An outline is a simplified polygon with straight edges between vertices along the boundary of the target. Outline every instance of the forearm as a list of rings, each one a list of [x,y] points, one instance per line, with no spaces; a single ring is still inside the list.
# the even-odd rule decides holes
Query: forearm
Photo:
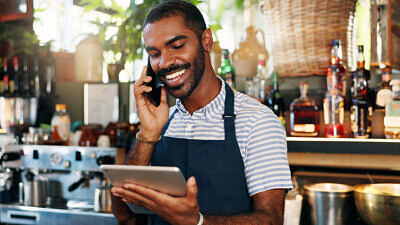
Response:
[[[145,143],[142,142],[137,140],[133,148],[127,157],[128,157],[125,163],[127,165],[141,165],[148,166],[150,163],[155,144],[151,144]]]
[[[203,225],[259,225],[282,225],[283,223],[283,218],[279,213],[274,215],[264,212],[258,211],[246,214],[242,214],[231,216],[220,216],[208,215],[204,215],[204,220]]]

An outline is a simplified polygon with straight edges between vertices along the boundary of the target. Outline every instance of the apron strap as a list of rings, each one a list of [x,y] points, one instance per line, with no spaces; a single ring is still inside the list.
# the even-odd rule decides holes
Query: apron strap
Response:
[[[228,141],[236,142],[235,122],[235,118],[236,116],[234,113],[234,93],[227,83],[225,81],[225,88],[226,92],[225,101],[224,113],[222,116],[224,120],[225,136],[225,140]]]
[[[178,110],[177,107],[170,117],[168,121],[163,128],[161,133],[161,137],[163,137],[165,133],[168,128],[171,121]]]

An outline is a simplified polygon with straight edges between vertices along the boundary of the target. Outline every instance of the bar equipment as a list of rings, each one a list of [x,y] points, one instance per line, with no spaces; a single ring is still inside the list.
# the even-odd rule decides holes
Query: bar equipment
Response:
[[[354,224],[352,216],[355,208],[354,204],[353,191],[353,187],[348,185],[332,183],[317,183],[315,184],[309,184],[304,186],[306,197],[311,208],[311,214],[312,224],[317,225],[328,225],[332,224],[341,225]]]
[[[379,225],[383,224],[388,225],[399,225],[400,223],[399,217],[400,211],[400,184],[390,183],[381,183],[377,184],[369,184],[359,185],[355,186],[354,195],[356,208],[360,215],[368,224],[373,225]]]
[[[97,189],[101,189],[101,197],[108,195],[110,190],[109,186],[100,169],[100,165],[105,164],[115,164],[116,148],[106,148],[71,146],[25,145],[10,145],[5,147],[4,154],[16,154],[20,156],[20,159],[3,162],[3,168],[14,170],[17,181],[12,188],[14,195],[19,196],[19,202],[17,198],[14,202],[0,203],[0,223],[25,224],[67,224],[86,224],[117,224],[116,220],[110,212],[110,201],[105,200],[97,208],[98,196]]]

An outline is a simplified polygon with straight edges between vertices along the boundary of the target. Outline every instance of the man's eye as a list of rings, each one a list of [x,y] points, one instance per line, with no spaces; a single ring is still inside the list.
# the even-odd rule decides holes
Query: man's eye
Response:
[[[160,54],[149,54],[150,58],[154,58],[158,56]]]
[[[171,47],[174,49],[179,49],[185,45],[183,44],[180,45]]]

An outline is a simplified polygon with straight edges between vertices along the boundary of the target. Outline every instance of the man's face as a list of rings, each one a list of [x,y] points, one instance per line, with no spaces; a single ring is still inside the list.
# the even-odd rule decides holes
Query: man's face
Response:
[[[204,55],[204,50],[202,45],[195,33],[190,29],[186,27],[182,16],[174,16],[162,19],[151,24],[147,24],[144,28],[144,38],[146,50],[149,54],[152,68],[159,77],[171,95],[177,98],[183,99],[189,96],[197,86],[201,79],[205,68]]]

